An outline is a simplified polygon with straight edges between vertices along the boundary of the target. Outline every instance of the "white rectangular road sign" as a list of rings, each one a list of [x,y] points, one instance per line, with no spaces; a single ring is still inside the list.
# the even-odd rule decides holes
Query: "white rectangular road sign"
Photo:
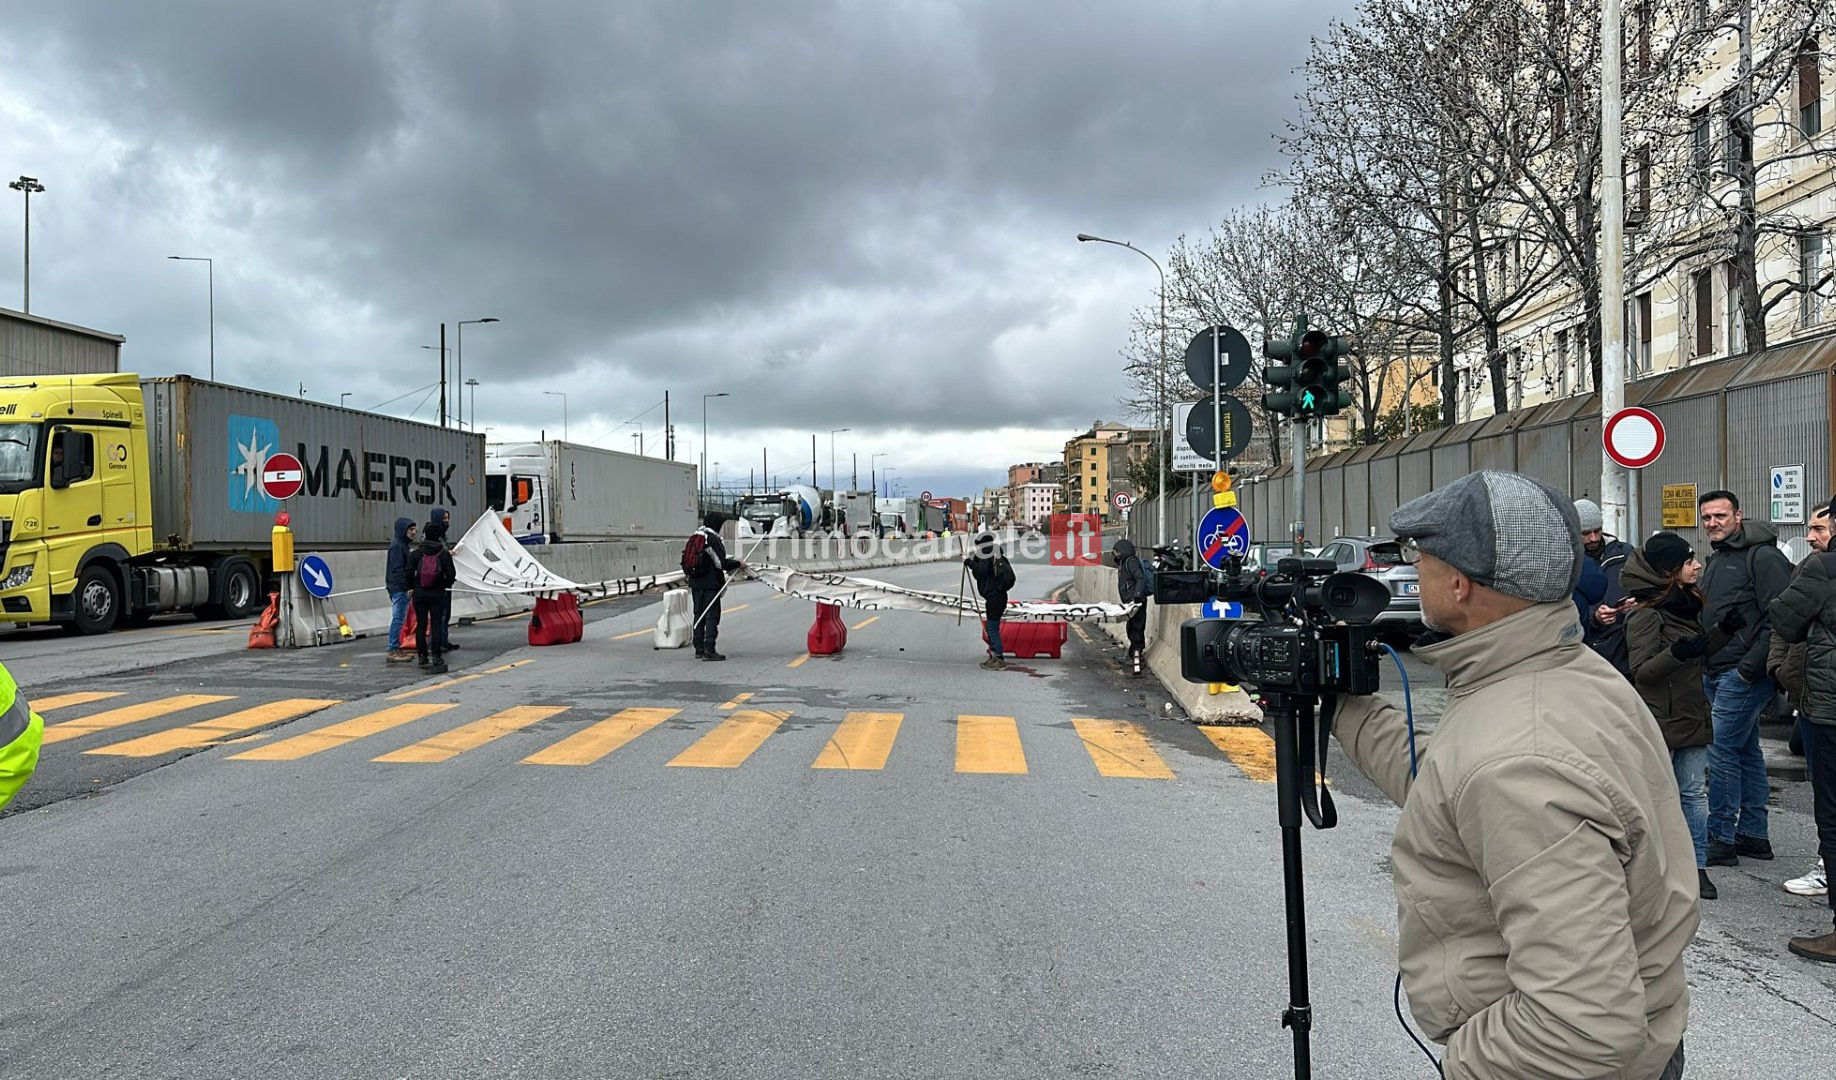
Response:
[[[1192,409],[1196,406],[1211,408],[1211,402],[1207,400],[1200,402],[1185,402],[1175,403],[1172,436],[1173,449],[1171,466],[1175,472],[1194,472],[1209,473],[1214,470],[1214,459],[1199,456],[1190,446],[1185,435],[1187,419]]]
[[[1770,507],[1769,520],[1774,523],[1791,524],[1806,524],[1805,507],[1805,465],[1772,466],[1769,481]]]

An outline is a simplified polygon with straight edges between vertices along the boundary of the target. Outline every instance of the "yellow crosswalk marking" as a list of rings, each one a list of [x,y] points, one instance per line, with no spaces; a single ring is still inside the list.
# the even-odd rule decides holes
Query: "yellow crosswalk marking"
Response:
[[[653,634],[655,632],[654,627],[612,636],[614,637],[610,640],[618,641],[622,641]]]
[[[1163,759],[1155,750],[1139,725],[1127,722],[1075,717],[1072,722],[1099,772],[1102,776],[1153,779],[1173,779],[1174,775]]]
[[[793,669],[800,667],[811,658],[811,654],[806,652],[789,662],[786,666]]]
[[[628,708],[523,759],[525,764],[564,765],[590,765],[681,711],[675,708]]]
[[[1007,716],[960,715],[957,719],[956,771],[969,773],[1026,774],[1027,766],[1015,719]]]
[[[149,757],[184,749],[209,746],[237,734],[341,704],[338,700],[320,699],[287,699],[242,710],[214,719],[86,751],[90,755]]]
[[[100,731],[128,725],[203,705],[234,699],[230,695],[179,695],[107,711],[45,727],[42,738],[42,744],[52,744],[80,737]]]
[[[1271,738],[1257,727],[1202,725],[1198,729],[1249,778],[1258,782],[1271,783],[1276,779],[1274,746]]]
[[[743,692],[736,695],[718,708],[728,711],[736,708],[754,696],[754,692]]]
[[[748,603],[737,605],[733,607],[723,609],[723,617],[749,608],[751,605]]]
[[[516,706],[373,759],[378,762],[393,763],[435,763],[444,761],[567,710],[566,706]]]
[[[879,770],[884,768],[903,719],[901,713],[850,712],[828,742],[812,767],[820,769]]]
[[[75,692],[41,698],[28,697],[28,702],[33,710],[41,714],[58,709],[123,696],[122,692]]]
[[[297,736],[232,755],[229,760],[290,761],[306,757],[454,708],[452,703],[411,703],[390,707]]]
[[[853,630],[859,630],[879,620],[880,616],[876,615],[868,618],[850,627]]]
[[[533,663],[534,659],[524,659],[482,671],[454,678],[441,680],[432,684],[391,696],[390,700],[400,700],[461,684]]]
[[[739,766],[771,736],[791,713],[754,710],[740,710],[669,762],[669,766],[709,768],[733,768]]]

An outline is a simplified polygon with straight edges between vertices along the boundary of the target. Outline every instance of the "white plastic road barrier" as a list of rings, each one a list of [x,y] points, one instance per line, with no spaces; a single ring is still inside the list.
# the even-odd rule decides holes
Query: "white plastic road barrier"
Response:
[[[671,589],[664,594],[661,613],[654,631],[654,647],[658,649],[672,649],[681,648],[689,644],[692,634],[692,613],[691,592],[686,589]]]

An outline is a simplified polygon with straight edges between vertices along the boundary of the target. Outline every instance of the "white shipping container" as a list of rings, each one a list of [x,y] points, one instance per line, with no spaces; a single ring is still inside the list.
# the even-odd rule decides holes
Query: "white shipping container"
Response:
[[[537,443],[495,444],[486,449],[487,503],[505,518],[508,531],[525,543],[592,542],[623,539],[685,537],[699,525],[694,465],[555,440]]]

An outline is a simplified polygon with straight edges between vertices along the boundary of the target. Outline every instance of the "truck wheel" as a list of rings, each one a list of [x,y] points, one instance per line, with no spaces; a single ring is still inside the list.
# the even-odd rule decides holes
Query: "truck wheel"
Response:
[[[224,579],[222,585],[222,609],[226,617],[232,620],[245,619],[258,612],[265,604],[257,571],[253,564],[245,560],[238,560],[224,567]]]
[[[77,634],[96,635],[110,632],[115,626],[121,610],[120,588],[115,577],[104,565],[92,565],[81,573],[73,597],[75,618],[74,627]]]

